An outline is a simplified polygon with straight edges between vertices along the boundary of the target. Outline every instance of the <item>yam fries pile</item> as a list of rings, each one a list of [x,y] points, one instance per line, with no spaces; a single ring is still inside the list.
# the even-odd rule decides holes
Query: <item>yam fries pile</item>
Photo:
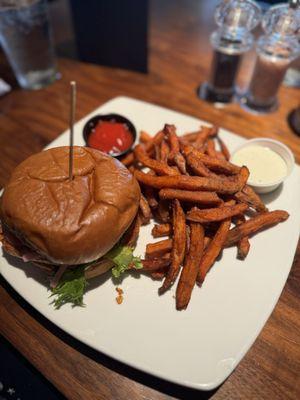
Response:
[[[176,306],[179,310],[187,308],[195,283],[202,285],[208,272],[225,247],[237,246],[237,258],[245,259],[250,249],[250,237],[259,231],[286,220],[289,215],[285,210],[269,211],[260,198],[247,183],[249,172],[247,168],[234,165],[229,161],[230,155],[225,143],[219,138],[217,128],[202,126],[198,131],[177,137],[175,125],[164,125],[166,126],[153,137],[142,131],[139,143],[129,155],[125,156],[122,161],[135,176],[141,185],[142,193],[139,212],[128,234],[127,240],[132,246],[136,243],[141,225],[149,223],[152,217],[157,223],[152,230],[153,237],[165,239],[146,245],[146,253],[142,271],[149,273],[152,278],[164,280],[158,292],[162,294],[169,290],[179,275],[176,293]]]

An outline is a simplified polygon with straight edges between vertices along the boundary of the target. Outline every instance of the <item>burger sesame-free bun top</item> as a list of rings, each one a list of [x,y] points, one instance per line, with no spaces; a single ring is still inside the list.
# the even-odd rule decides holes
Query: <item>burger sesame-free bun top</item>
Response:
[[[94,261],[109,251],[118,241],[133,221],[138,209],[140,197],[140,189],[136,180],[127,169],[117,160],[108,155],[94,149],[74,146],[73,180],[69,181],[69,147],[59,147],[40,152],[23,161],[13,172],[9,182],[4,191],[1,206],[1,215],[2,221],[7,228],[48,260],[56,264],[79,264]]]

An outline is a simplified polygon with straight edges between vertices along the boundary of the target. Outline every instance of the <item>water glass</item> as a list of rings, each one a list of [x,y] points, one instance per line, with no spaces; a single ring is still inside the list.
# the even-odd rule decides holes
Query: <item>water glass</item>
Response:
[[[0,0],[0,43],[11,65],[20,86],[25,89],[38,89],[54,81],[57,73],[52,32],[49,20],[47,4],[46,0]]]

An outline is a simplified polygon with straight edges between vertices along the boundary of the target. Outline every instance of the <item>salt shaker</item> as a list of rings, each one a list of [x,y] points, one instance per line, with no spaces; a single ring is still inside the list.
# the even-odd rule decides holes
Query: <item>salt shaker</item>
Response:
[[[243,54],[251,48],[253,44],[253,37],[251,32],[260,21],[261,17],[261,9],[253,0],[223,0],[216,9],[215,14],[215,21],[219,27],[217,31],[213,32],[210,39],[212,46],[214,50],[209,81],[202,84],[198,90],[199,97],[205,100],[216,102],[230,102],[235,92],[235,82],[237,74]]]
[[[295,60],[300,54],[300,45],[297,37],[300,27],[300,10],[295,2],[291,1],[290,5],[282,4],[272,7],[268,10],[263,19],[262,24],[265,34],[259,38],[256,47],[257,56],[254,70],[247,93],[240,99],[241,105],[248,110],[258,113],[264,113],[271,112],[277,109],[278,105],[277,94],[284,77],[287,69],[293,60]]]

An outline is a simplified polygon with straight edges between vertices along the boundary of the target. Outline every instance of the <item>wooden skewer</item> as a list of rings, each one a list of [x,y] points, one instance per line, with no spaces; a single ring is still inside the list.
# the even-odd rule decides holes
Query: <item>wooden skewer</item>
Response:
[[[70,139],[69,160],[69,180],[71,181],[73,178],[73,151],[74,131],[75,114],[76,104],[76,82],[71,80],[70,85],[70,119],[69,123],[70,129]]]

